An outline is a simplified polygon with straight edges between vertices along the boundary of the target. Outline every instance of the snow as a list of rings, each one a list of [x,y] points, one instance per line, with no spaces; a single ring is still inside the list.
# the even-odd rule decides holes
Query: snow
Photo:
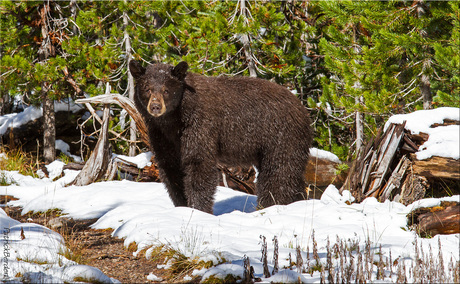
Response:
[[[3,249],[2,258],[2,280],[13,280],[15,275],[24,275],[22,280],[26,283],[48,283],[75,282],[75,279],[86,279],[90,281],[104,283],[119,283],[119,281],[110,278],[102,273],[99,269],[92,267],[78,264],[65,258],[62,253],[65,249],[64,239],[57,233],[41,225],[30,223],[21,223],[8,217],[4,210],[0,208],[0,226],[2,230],[2,237],[0,240],[0,244]]]
[[[394,201],[379,202],[374,198],[368,198],[360,203],[352,203],[354,199],[348,190],[341,192],[333,185],[328,186],[319,200],[308,200],[256,210],[257,197],[219,186],[215,195],[214,215],[186,207],[174,207],[163,184],[159,183],[140,183],[126,180],[99,182],[84,186],[67,186],[77,175],[79,171],[63,170],[63,162],[56,161],[47,166],[50,177],[33,178],[14,171],[1,171],[0,176],[13,185],[0,186],[0,195],[7,194],[19,199],[9,202],[7,206],[22,206],[22,214],[58,209],[68,217],[76,219],[96,219],[91,227],[95,229],[113,229],[112,236],[124,239],[125,246],[135,242],[137,247],[136,255],[145,250],[145,257],[150,258],[156,246],[165,246],[181,253],[185,256],[212,263],[212,267],[196,270],[183,281],[190,280],[192,276],[223,278],[227,276],[242,277],[244,272],[243,257],[248,257],[256,277],[260,277],[263,283],[278,282],[321,282],[320,272],[302,273],[289,269],[289,254],[295,259],[296,247],[300,247],[303,260],[309,247],[311,255],[314,234],[321,263],[327,264],[327,243],[339,239],[349,243],[356,242],[362,252],[366,240],[370,240],[374,253],[381,245],[383,258],[388,259],[391,251],[392,260],[403,261],[408,268],[416,261],[416,244],[426,252],[431,251],[435,256],[439,256],[439,241],[446,272],[451,259],[455,263],[459,261],[460,234],[438,235],[428,239],[421,238],[407,227],[407,214],[417,208],[439,205],[443,201],[460,201],[460,195],[447,197],[423,199],[406,206]],[[119,283],[94,267],[78,264],[62,256],[65,244],[62,236],[48,228],[32,223],[21,223],[8,217],[4,210],[0,208],[0,226],[3,235],[0,239],[0,245],[4,250],[1,264],[4,273],[10,280],[49,283],[79,281],[109,283]],[[406,127],[412,131],[420,131],[430,134],[430,139],[420,148],[419,155],[438,155],[458,151],[458,128],[449,126],[445,127],[429,128],[434,123],[441,123],[445,119],[458,119],[458,108],[444,108],[440,110],[422,111],[407,115],[391,117],[390,121],[397,123],[407,120]],[[274,245],[272,240],[276,235],[279,245],[279,272],[268,278],[263,278],[263,266],[261,260],[261,236],[266,237],[269,271],[273,270]],[[133,158],[117,155],[123,159],[128,160],[142,167],[150,162],[151,152]],[[311,155],[339,162],[337,156],[318,149],[311,149]],[[154,273],[150,273],[145,280],[162,281]],[[166,263],[157,267],[167,269],[172,263]],[[377,280],[374,269],[373,280]],[[0,154],[0,159],[4,159],[5,155]]]
[[[23,206],[23,212],[41,212],[57,208],[66,216],[77,219],[98,219],[91,227],[95,229],[113,228],[113,236],[124,239],[125,247],[135,241],[139,249],[135,253],[160,245],[166,245],[187,256],[214,263],[212,268],[195,271],[193,275],[201,275],[204,279],[210,276],[224,278],[228,273],[241,278],[243,274],[242,257],[248,256],[257,277],[262,277],[263,269],[260,259],[260,235],[266,236],[268,245],[268,259],[273,259],[273,244],[269,241],[276,235],[278,239],[280,250],[280,272],[270,278],[262,278],[263,282],[297,282],[298,278],[303,282],[319,281],[319,274],[302,274],[283,268],[288,265],[288,253],[295,255],[294,245],[298,245],[304,250],[311,245],[311,235],[314,230],[321,260],[325,263],[325,247],[328,239],[358,240],[361,245],[368,238],[375,244],[381,244],[385,258],[391,253],[394,259],[401,256],[409,261],[414,259],[414,239],[418,238],[415,233],[407,229],[406,215],[414,208],[439,204],[443,200],[459,200],[459,196],[422,200],[408,206],[395,202],[388,201],[381,203],[374,198],[368,198],[358,204],[350,204],[353,199],[348,191],[341,193],[332,185],[326,189],[320,200],[308,200],[256,210],[256,197],[222,187],[217,190],[213,215],[190,208],[173,206],[163,184],[159,183],[139,183],[125,180],[102,182],[80,187],[74,186],[64,187],[69,178],[63,177],[54,181],[50,178],[30,180],[14,172],[4,172],[17,181],[15,185],[0,187],[0,194],[12,195],[20,199],[8,203],[12,206]],[[94,268],[78,265],[62,258],[58,253],[63,244],[62,237],[46,228],[33,224],[22,224],[10,218],[1,210],[1,226],[10,230],[9,236],[11,240],[20,240],[20,228],[24,228],[26,239],[10,245],[17,251],[11,259],[10,275],[26,271],[43,272],[39,276],[67,281],[78,276],[94,279],[106,283],[113,281]],[[446,264],[452,258],[458,261],[459,234],[436,236],[431,239],[418,239],[418,243],[423,245],[427,252],[430,245],[437,256],[437,243],[440,238]],[[17,255],[29,256],[41,263],[45,261],[54,269],[45,269],[42,265],[17,260],[18,265],[12,264]],[[50,167],[58,170],[61,165],[57,162]],[[59,258],[65,267],[58,266]],[[73,171],[65,173],[75,176]],[[270,271],[274,267],[269,261]],[[156,279],[152,273],[149,278]]]
[[[151,152],[145,152],[147,153],[142,153],[138,155],[133,157],[122,155],[113,154],[113,157],[114,155],[115,159],[119,159],[130,162],[137,165],[138,168],[141,169],[145,167],[146,166],[150,166],[151,164],[151,162],[150,161],[153,155],[153,153]]]
[[[74,159],[75,162],[83,162],[81,158],[78,156],[74,155],[70,153],[70,146],[65,142],[63,140],[57,139],[55,142],[55,149],[57,149],[59,150],[66,155]]]
[[[162,281],[162,278],[157,276],[152,273],[148,273],[150,274],[146,277],[148,280],[155,281]]]
[[[4,135],[9,128],[16,128],[21,126],[29,122],[37,119],[42,116],[42,107],[38,108],[34,106],[29,106],[24,109],[24,111],[17,113],[8,114],[0,117],[0,135]],[[62,111],[70,111],[75,112],[79,111],[82,107],[76,104],[71,101],[64,100],[62,101],[55,101],[55,112]]]
[[[341,163],[340,159],[334,154],[330,152],[316,148],[315,149],[314,147],[310,149],[310,153],[311,157],[315,157],[319,159],[324,159],[337,163]]]
[[[436,156],[456,159],[460,159],[460,126],[458,125],[440,126],[432,128],[431,126],[435,124],[442,124],[446,119],[451,120],[460,121],[460,109],[452,107],[444,107],[440,108],[427,110],[420,110],[412,113],[395,115],[389,118],[385,125],[385,131],[391,123],[400,124],[406,122],[405,128],[413,134],[425,133],[429,135],[429,140],[420,146],[419,150],[416,154],[418,160],[423,160]]]

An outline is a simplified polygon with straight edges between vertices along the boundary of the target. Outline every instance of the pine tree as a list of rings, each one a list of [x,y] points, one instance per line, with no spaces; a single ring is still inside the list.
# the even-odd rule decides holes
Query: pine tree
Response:
[[[447,2],[431,2],[415,1],[411,2],[341,1],[339,2],[319,2],[324,16],[330,23],[326,29],[325,36],[320,43],[321,53],[325,55],[325,67],[331,72],[330,76],[323,78],[323,93],[319,100],[323,106],[330,108],[331,116],[342,120],[345,125],[351,126],[359,111],[364,114],[365,133],[374,133],[383,122],[384,118],[394,113],[411,111],[415,109],[431,107],[431,97],[440,86],[436,81],[438,74],[447,75],[436,61],[435,45],[444,46],[451,37],[454,17],[445,17],[452,14],[452,6]],[[360,133],[356,122],[355,133]]]
[[[459,2],[455,1],[448,2],[450,10],[448,13],[442,13],[441,16],[446,18],[452,25],[452,31],[449,38],[444,42],[434,42],[435,61],[440,67],[436,74],[440,77],[438,80],[436,95],[434,98],[435,103],[441,106],[447,106],[460,107],[460,13]]]
[[[18,2],[1,2],[2,28],[2,38],[6,38],[2,45],[1,71],[2,77],[2,95],[14,96],[19,93],[25,96],[26,101],[36,104],[42,103],[44,120],[43,129],[43,154],[46,164],[55,160],[55,132],[54,109],[54,100],[65,97],[67,87],[63,70],[66,64],[65,55],[62,51],[62,43],[67,37],[67,23],[66,16],[62,14],[61,8],[58,2],[40,1],[33,2],[22,1]]]

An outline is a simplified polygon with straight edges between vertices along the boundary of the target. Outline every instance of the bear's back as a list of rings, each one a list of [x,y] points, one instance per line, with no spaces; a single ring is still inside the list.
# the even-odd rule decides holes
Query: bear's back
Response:
[[[200,121],[203,127],[210,129],[207,135],[214,136],[220,148],[221,162],[231,165],[247,161],[248,163],[254,161],[263,149],[274,148],[281,146],[289,148],[299,147],[304,149],[307,156],[311,138],[311,129],[308,111],[301,103],[297,97],[284,87],[262,79],[237,76],[233,77],[208,77],[189,73],[186,78],[188,84],[193,88],[195,92],[185,92],[183,100],[186,109],[195,115],[192,121]],[[186,115],[185,120],[190,116]],[[305,147],[300,146],[305,143]]]

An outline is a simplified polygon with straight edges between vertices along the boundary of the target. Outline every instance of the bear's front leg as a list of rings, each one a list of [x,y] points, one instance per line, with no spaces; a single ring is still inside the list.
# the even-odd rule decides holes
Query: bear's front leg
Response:
[[[196,157],[196,161],[191,161],[185,165],[185,178],[184,183],[185,189],[185,193],[187,197],[187,206],[205,212],[212,214],[213,212],[214,195],[218,181],[218,172],[215,163],[203,160],[202,158]]]
[[[187,202],[184,187],[184,173],[181,167],[182,166],[180,156],[180,147],[173,144],[164,139],[162,140],[158,139],[152,142],[155,155],[155,160],[159,168],[160,179],[165,185],[172,201],[175,206],[187,206]],[[156,137],[161,137],[160,134],[153,132]]]

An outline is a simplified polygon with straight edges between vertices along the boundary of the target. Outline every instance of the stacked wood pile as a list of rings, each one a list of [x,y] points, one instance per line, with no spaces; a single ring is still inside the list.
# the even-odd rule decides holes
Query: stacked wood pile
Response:
[[[428,135],[423,133],[417,134],[412,134],[405,128],[405,124],[391,124],[384,133],[381,129],[376,137],[367,144],[353,163],[346,181],[341,190],[349,190],[358,202],[368,197],[374,197],[382,202],[386,200],[398,201],[406,205],[425,197],[437,197],[460,194],[460,160],[435,156],[425,160],[417,160],[415,153],[424,142],[428,140]],[[425,235],[430,234],[460,232],[460,216],[458,203],[457,206],[447,206],[433,210],[429,209],[417,211],[414,216],[410,225],[414,225],[421,234]],[[445,121],[443,125],[460,124],[458,121]],[[442,125],[434,125],[431,127],[437,127]]]
[[[406,205],[424,197],[428,189],[442,180],[453,185],[453,193],[458,192],[460,183],[460,160],[435,156],[425,160],[417,160],[415,153],[424,142],[428,140],[428,135],[423,133],[417,134],[412,134],[404,128],[405,124],[391,124],[385,132],[380,131],[374,139],[369,142],[353,163],[348,177],[341,190],[349,190],[358,202],[368,197],[376,197],[380,201],[391,200],[398,201]]]

